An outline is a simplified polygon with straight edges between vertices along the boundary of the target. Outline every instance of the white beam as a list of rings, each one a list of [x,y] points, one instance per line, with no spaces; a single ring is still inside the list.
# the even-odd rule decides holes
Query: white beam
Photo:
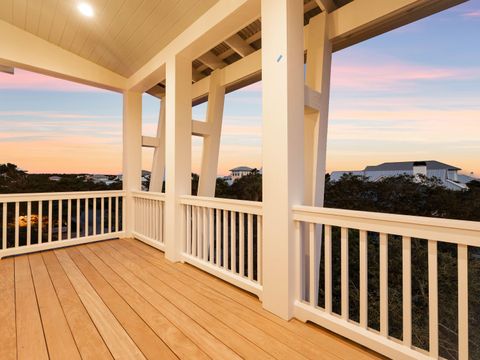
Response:
[[[221,60],[215,55],[210,51],[209,51],[198,58],[198,60],[213,70],[225,67],[227,64]]]
[[[201,168],[198,189],[198,196],[215,197],[215,190],[218,166],[220,142],[224,106],[225,88],[221,83],[222,81],[220,72],[216,70],[211,74],[207,110],[207,122],[210,128],[209,134],[204,137]]]
[[[0,72],[1,72],[13,75],[14,73],[14,68],[12,67],[0,65]]]
[[[355,0],[329,14],[329,37],[332,42],[333,52],[364,40],[366,35],[370,37],[381,29],[385,32],[393,29],[393,24],[400,26],[449,7],[466,0],[441,0],[433,2],[424,0],[393,0],[389,1],[375,0]],[[261,62],[261,50],[258,50],[242,59],[222,69],[224,73],[224,84],[227,89],[237,83],[248,81],[249,77],[253,77],[257,80],[260,76],[262,67]],[[208,92],[208,76],[193,84],[193,101],[198,102],[206,99],[205,96]],[[304,49],[306,50],[310,23],[304,27]],[[373,21],[368,12],[374,12],[380,21]],[[361,2],[362,6],[348,7]],[[422,4],[417,11],[414,7]],[[375,6],[378,1],[383,6]],[[361,10],[362,15],[354,15]],[[389,26],[386,28],[384,22]],[[363,10],[358,9],[363,6]]]
[[[305,111],[305,122],[305,204],[313,206],[323,206],[324,198],[325,172],[329,106],[332,48],[332,43],[328,36],[328,24],[329,18],[325,12],[310,20],[308,41],[307,44],[306,81],[305,87],[309,90],[308,95],[317,99],[316,111]]]
[[[211,134],[211,124],[205,121],[192,120],[192,135],[197,136],[205,137]]]
[[[305,113],[318,113],[318,112],[321,108],[322,96],[320,92],[312,89],[307,85],[305,85],[304,90],[304,97]]]
[[[236,34],[231,37],[225,40],[225,43],[229,46],[236,52],[243,57],[244,57],[250,54],[255,51],[250,45],[237,34]]]
[[[167,60],[176,54],[181,54],[185,57],[191,60],[197,58],[208,51],[215,46],[234,34],[240,29],[248,25],[260,16],[260,0],[220,0],[214,5],[208,11],[164,48],[133,75],[128,80],[128,87],[140,91],[146,91],[165,78],[165,64]]]
[[[166,164],[165,221],[165,257],[172,261],[179,261],[181,257],[183,219],[179,197],[191,194],[191,144],[192,122],[191,90],[192,82],[191,61],[178,54],[168,60],[166,68],[167,72],[166,85],[166,124],[165,128]]]
[[[133,198],[130,192],[141,190],[141,153],[142,139],[141,135],[142,123],[142,94],[134,92],[126,91],[123,97],[123,189],[127,191],[126,204],[124,208],[127,213],[123,215],[125,218],[125,231],[127,236],[131,236],[134,224],[134,209]]]
[[[0,61],[1,65],[16,67],[35,72],[98,87],[116,91],[123,91],[126,87],[127,79],[118,74],[111,71],[96,64],[16,27],[4,21],[0,20],[0,32],[2,37],[0,49]]]
[[[263,210],[263,306],[268,310],[285,319],[290,319],[293,314],[295,272],[294,255],[294,223],[292,217],[292,206],[303,203],[303,162],[297,159],[303,159],[304,76],[303,71],[304,54],[303,49],[303,0],[262,0],[262,32],[263,54],[262,58],[263,106]]]
[[[160,145],[160,141],[158,137],[144,136],[142,136],[142,147],[155,148],[159,147]]]
[[[157,128],[157,137],[154,139],[157,140],[154,152],[152,163],[152,170],[149,188],[150,191],[155,192],[162,192],[163,183],[165,172],[165,107],[166,107],[165,100],[164,96],[160,101],[160,105],[159,118]]]
[[[322,11],[331,12],[335,10],[337,8],[333,0],[315,0],[317,4],[320,8]]]

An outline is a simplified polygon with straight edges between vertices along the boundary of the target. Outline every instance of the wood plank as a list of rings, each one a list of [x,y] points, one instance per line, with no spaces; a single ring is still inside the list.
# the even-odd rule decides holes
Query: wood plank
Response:
[[[66,250],[55,250],[55,254],[70,280],[80,298],[115,359],[116,358],[146,359],[138,348],[103,302],[99,296],[92,287],[65,251]]]
[[[157,292],[176,305],[182,312],[196,321],[205,329],[243,358],[272,358],[267,353],[244,338],[216,318],[188,299],[182,294],[176,291],[146,271],[142,265],[120,254],[116,250],[112,251],[112,247],[102,243],[97,243],[91,246],[97,248],[99,252],[102,248],[104,253],[106,252],[118,262],[123,264],[126,268],[133,272]]]
[[[28,255],[39,308],[49,355],[52,359],[81,359],[80,355],[55,291],[47,271],[41,255],[37,253],[33,255]]]
[[[176,327],[152,305],[146,300],[108,266],[90,249],[86,247],[77,247],[80,252],[97,270],[122,297],[143,319],[156,333],[175,353],[179,358],[186,359],[205,359],[210,358]]]
[[[16,307],[17,337],[17,355],[18,359],[48,359],[48,353],[46,345],[40,316],[28,260],[26,256],[15,258],[15,285]]]
[[[183,312],[145,282],[141,280],[135,272],[131,272],[121,263],[117,261],[107,252],[105,252],[96,245],[87,246],[122,278],[127,282],[151,304],[157,309],[161,311],[163,315],[183,332],[213,359],[241,359],[236,354],[216,338]]]
[[[41,253],[46,266],[67,320],[82,358],[86,360],[107,359],[113,359],[108,349],[76,292],[59,262],[57,258],[52,251]]]
[[[0,260],[0,359],[9,360],[13,360],[17,359],[16,342],[15,301],[14,265],[14,260],[12,258],[8,259]]]
[[[113,288],[87,260],[79,252],[78,248],[69,248],[66,251],[75,264],[80,270],[91,285],[99,295],[105,304],[114,315],[122,326],[145,356],[148,359],[177,359],[173,353],[157,335],[153,331],[138,315],[130,306]]]
[[[153,265],[145,261],[140,257],[134,253],[123,247],[115,242],[103,246],[109,246],[111,250],[112,255],[121,261],[131,261],[139,265],[143,273],[148,275],[148,273],[155,278],[157,283],[163,288],[167,285],[170,289],[180,294],[193,303],[220,321],[234,331],[243,336],[274,357],[278,359],[305,359],[301,352],[307,352],[310,348],[298,344],[294,344],[301,350],[297,351],[285,344],[287,343],[291,344],[295,341],[293,337],[285,336],[280,340],[270,335],[261,329],[251,323],[247,322],[242,316],[237,316],[229,310],[221,307],[203,295],[175,279],[175,277],[165,273]],[[310,358],[318,358],[319,354],[315,354],[313,350]]]
[[[226,296],[231,300],[236,302],[258,313],[276,323],[307,339],[320,347],[332,352],[345,359],[364,359],[381,358],[378,354],[359,346],[347,339],[340,337],[313,324],[305,324],[295,319],[293,319],[287,322],[269,312],[265,311],[257,298],[253,295],[224,281],[187,264],[177,263],[165,262],[168,266],[187,275],[196,281]],[[165,258],[163,253],[137,240],[131,239],[120,240],[129,243],[140,249],[147,255],[147,259],[156,259],[164,260]]]
[[[318,347],[318,345],[308,341],[297,335],[293,332],[285,328],[242,305],[233,301],[221,293],[210,288],[189,277],[179,270],[173,273],[168,273],[169,269],[165,261],[160,260],[156,261],[149,261],[148,257],[143,257],[140,250],[127,242],[123,242],[119,244],[115,243],[116,249],[118,245],[123,246],[123,250],[118,250],[126,254],[141,256],[142,261],[148,261],[156,266],[158,274],[167,274],[169,282],[185,294],[190,293],[195,289],[195,294],[190,298],[198,303],[197,298],[200,293],[205,298],[204,305],[209,303],[213,312],[220,312],[228,311],[240,318],[257,327],[277,340],[307,357],[317,359],[339,359],[334,353],[330,353]],[[237,325],[243,327],[242,321]],[[217,307],[221,307],[220,311]]]

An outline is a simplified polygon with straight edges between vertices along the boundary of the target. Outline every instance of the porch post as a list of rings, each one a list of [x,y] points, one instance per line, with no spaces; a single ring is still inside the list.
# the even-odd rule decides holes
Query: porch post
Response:
[[[294,288],[294,224],[292,220],[292,205],[302,204],[304,181],[304,102],[303,25],[303,0],[262,0],[262,65],[263,99],[263,204],[264,211],[263,226],[263,306],[268,310],[285,319],[291,318],[293,314]]]
[[[165,214],[165,252],[166,258],[172,261],[179,261],[182,247],[182,213],[178,197],[191,194],[191,148],[192,126],[192,102],[191,89],[192,80],[191,61],[179,55],[175,55],[166,62],[166,121],[165,125],[166,169]]]
[[[134,221],[134,206],[131,191],[141,190],[141,160],[142,138],[141,134],[142,122],[142,94],[137,92],[127,91],[123,95],[123,184],[123,188],[127,193],[125,210],[127,214],[123,214],[125,221],[125,228],[123,229],[127,237],[132,236]]]
[[[159,139],[159,146],[155,147],[152,165],[151,177],[150,182],[149,191],[154,192],[162,192],[163,183],[165,172],[165,96],[163,96],[160,101],[160,107],[158,123],[157,128],[157,139]]]

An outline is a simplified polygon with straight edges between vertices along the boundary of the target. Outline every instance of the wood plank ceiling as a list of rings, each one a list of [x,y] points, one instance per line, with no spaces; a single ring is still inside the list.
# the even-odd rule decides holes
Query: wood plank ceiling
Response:
[[[0,0],[0,19],[12,24],[39,37],[124,76],[129,77],[219,0],[87,0],[95,10],[95,16],[91,18],[84,17],[77,10],[78,0]]]

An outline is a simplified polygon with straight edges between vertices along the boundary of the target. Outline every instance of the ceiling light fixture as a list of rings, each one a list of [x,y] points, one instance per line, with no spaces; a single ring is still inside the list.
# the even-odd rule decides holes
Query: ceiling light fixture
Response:
[[[80,12],[83,15],[87,17],[92,17],[94,16],[94,12],[93,7],[89,4],[85,2],[80,2],[77,6],[77,8]]]

